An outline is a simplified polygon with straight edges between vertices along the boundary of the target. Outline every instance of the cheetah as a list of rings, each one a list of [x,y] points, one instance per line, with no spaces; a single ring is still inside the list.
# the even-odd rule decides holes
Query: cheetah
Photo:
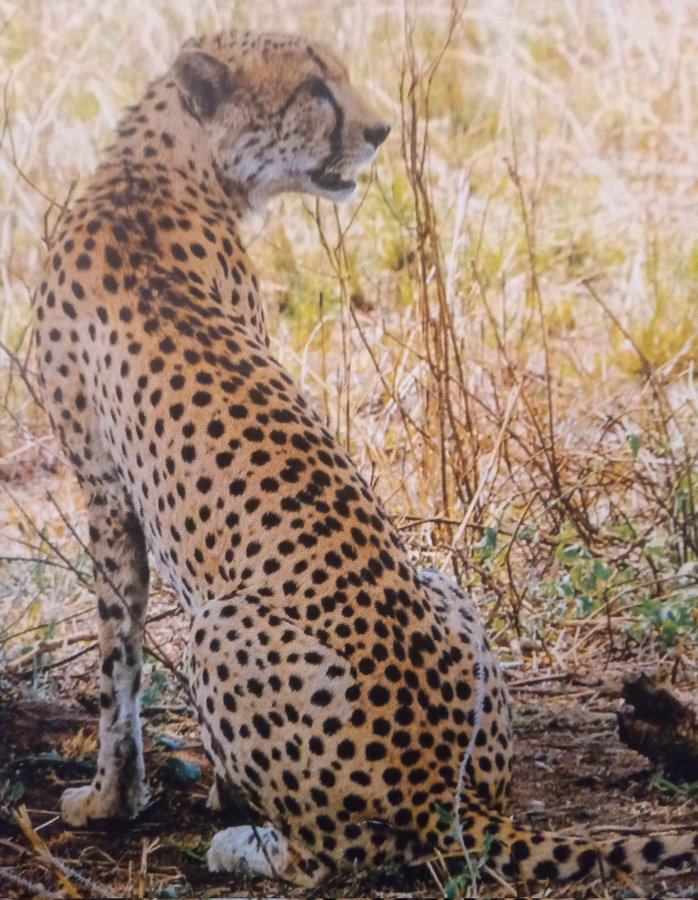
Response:
[[[513,738],[507,689],[472,603],[454,581],[435,571],[416,569],[374,493],[269,349],[257,279],[239,236],[244,216],[284,191],[297,191],[339,202],[353,195],[356,169],[371,162],[390,131],[351,87],[345,67],[327,49],[297,36],[230,32],[186,43],[169,70],[126,115],[91,184],[62,221],[48,258],[36,305],[36,341],[42,390],[54,430],[86,496],[100,635],[100,742],[97,773],[90,785],[64,791],[62,817],[75,827],[102,818],[135,818],[148,801],[138,707],[150,553],[190,617],[185,668],[218,784],[240,790],[268,826],[227,829],[214,836],[207,860],[214,871],[242,866],[314,886],[339,871],[441,855],[461,858],[464,848],[510,879],[576,879],[600,865],[623,871],[696,863],[698,836],[634,838],[598,843],[516,828],[505,814]]]

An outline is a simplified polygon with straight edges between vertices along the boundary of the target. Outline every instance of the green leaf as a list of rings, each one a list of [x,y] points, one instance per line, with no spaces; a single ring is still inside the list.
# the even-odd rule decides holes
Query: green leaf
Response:
[[[15,805],[22,799],[25,793],[25,785],[20,781],[14,781],[8,783],[2,793],[2,802],[8,805]]]
[[[595,608],[595,604],[593,600],[586,595],[581,595],[580,600],[581,612],[582,616],[586,616],[590,614]]]
[[[559,548],[559,557],[564,561],[571,561],[577,559],[581,553],[581,547],[577,544],[572,544]]]
[[[145,688],[142,693],[141,698],[141,704],[144,709],[157,704],[165,692],[168,686],[167,677],[162,670],[154,669],[150,674]]]
[[[613,570],[604,564],[602,560],[595,558],[592,569],[592,575],[596,582],[601,581],[608,581],[613,574]]]
[[[489,526],[484,529],[483,537],[474,545],[481,553],[482,560],[490,559],[496,553],[498,537],[498,529]]]
[[[170,756],[167,760],[164,768],[167,778],[170,782],[183,787],[187,787],[199,781],[202,776],[202,770],[200,766],[195,763],[184,760],[176,756]]]
[[[177,750],[182,749],[183,745],[181,742],[176,739],[166,735],[158,735],[155,739],[155,743],[164,747],[170,750]]]

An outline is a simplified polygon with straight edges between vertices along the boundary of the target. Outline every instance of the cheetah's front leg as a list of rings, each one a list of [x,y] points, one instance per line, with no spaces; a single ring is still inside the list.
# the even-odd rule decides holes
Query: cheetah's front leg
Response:
[[[97,774],[91,785],[66,790],[62,795],[61,813],[65,821],[74,826],[84,825],[89,819],[115,818],[130,819],[137,815],[148,799],[143,758],[139,708],[143,632],[148,591],[148,566],[146,545],[142,530],[128,500],[111,488],[103,491],[93,491],[89,498],[89,518],[90,546],[94,564],[99,620],[99,637],[101,660],[99,750]]]

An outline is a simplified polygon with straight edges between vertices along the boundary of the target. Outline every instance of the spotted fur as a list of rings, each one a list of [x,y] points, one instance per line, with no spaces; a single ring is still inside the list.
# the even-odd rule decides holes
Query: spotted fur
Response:
[[[50,419],[88,500],[90,550],[95,562],[101,655],[99,771],[91,785],[64,793],[62,816],[77,826],[102,817],[134,818],[147,801],[138,711],[143,626],[148,592],[148,550],[190,616],[187,669],[205,743],[220,781],[239,787],[271,827],[258,834],[249,828],[217,835],[208,858],[213,869],[244,864],[314,884],[338,870],[424,856],[434,851],[462,854],[450,817],[457,793],[463,846],[509,877],[561,879],[582,877],[602,862],[621,870],[696,861],[696,836],[623,840],[603,845],[515,828],[502,812],[510,776],[511,722],[506,688],[473,607],[454,582],[435,572],[416,570],[376,496],[268,348],[256,277],[237,233],[245,212],[284,191],[303,191],[336,200],[352,194],[356,168],[370,161],[389,131],[350,87],[345,68],[327,50],[296,37],[229,33],[184,45],[172,68],[127,115],[87,192],[65,217],[50,253],[36,308],[38,359]]]

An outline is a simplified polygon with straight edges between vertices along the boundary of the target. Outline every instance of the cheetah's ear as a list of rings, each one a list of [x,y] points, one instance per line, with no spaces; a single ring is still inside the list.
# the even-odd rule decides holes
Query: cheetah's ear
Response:
[[[221,104],[233,94],[235,87],[232,75],[227,65],[205,52],[183,48],[176,60],[173,69],[175,80],[184,100],[198,119],[207,120],[212,118]]]

